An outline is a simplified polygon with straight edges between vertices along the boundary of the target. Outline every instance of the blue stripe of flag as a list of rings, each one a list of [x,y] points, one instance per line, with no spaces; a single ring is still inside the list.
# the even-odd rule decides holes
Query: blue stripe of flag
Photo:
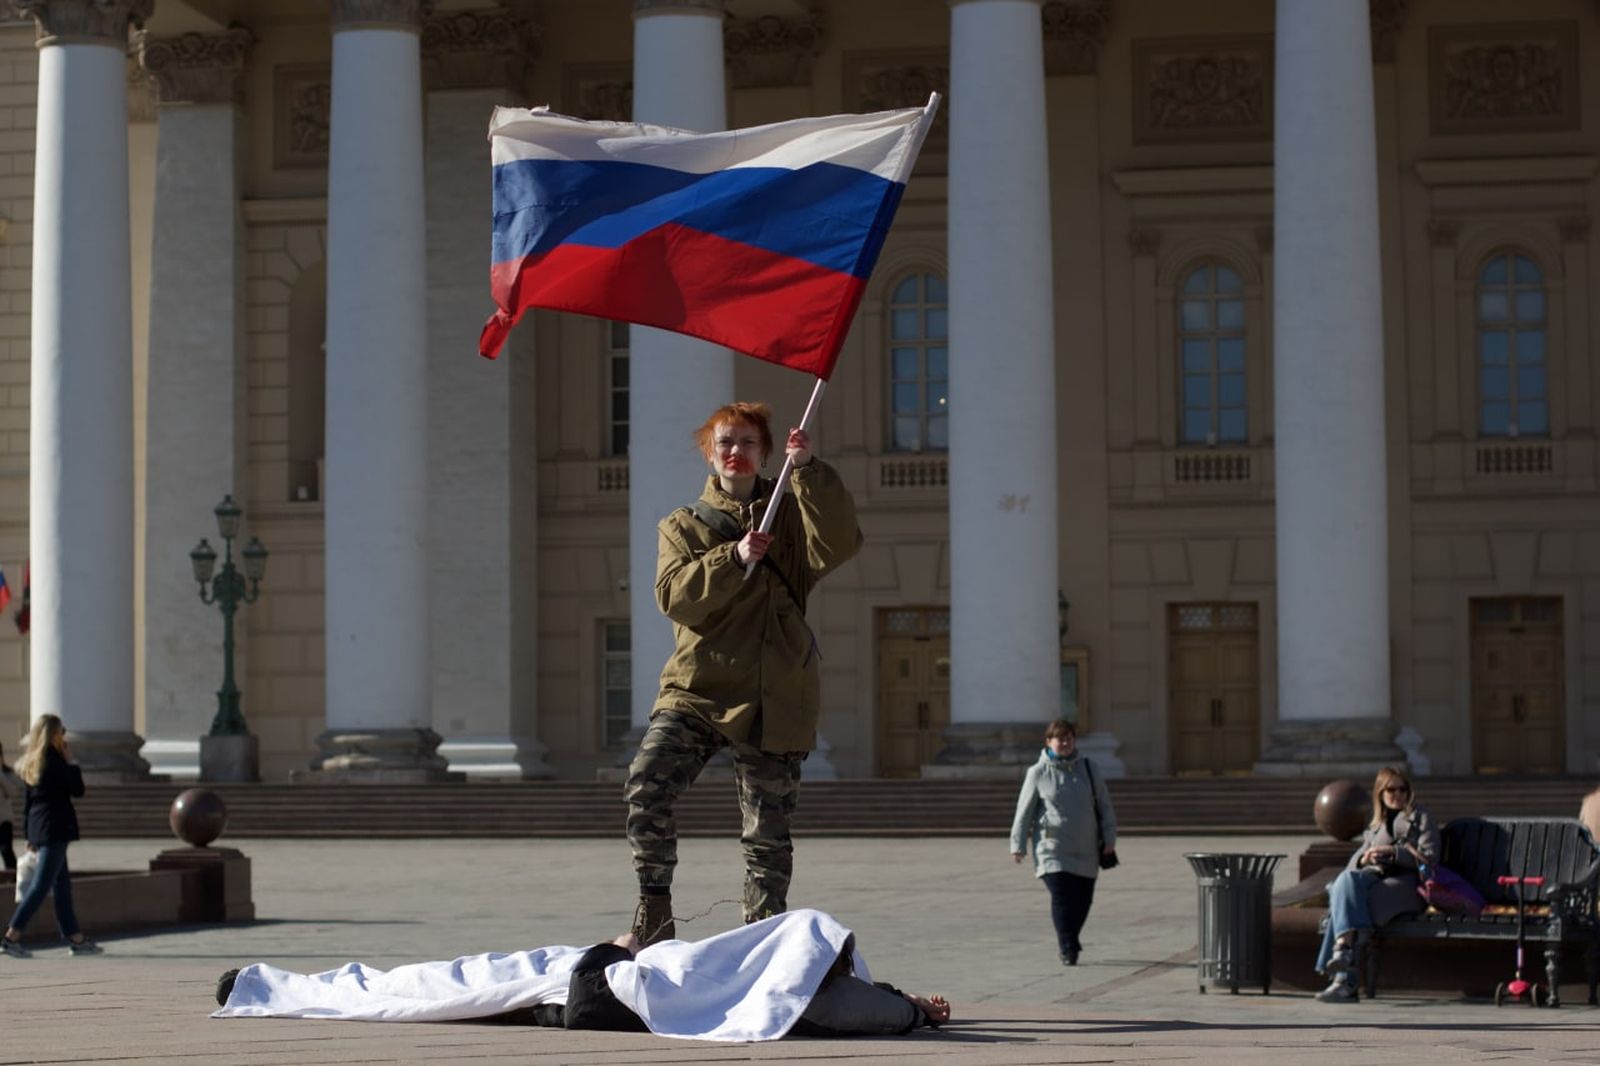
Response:
[[[856,168],[821,163],[794,170],[779,168],[741,168],[698,174],[638,164],[603,161],[523,160],[494,166],[494,237],[492,262],[502,263],[544,253],[566,242],[613,249],[669,222],[864,279],[869,274],[888,230],[879,220],[892,219],[904,186]]]

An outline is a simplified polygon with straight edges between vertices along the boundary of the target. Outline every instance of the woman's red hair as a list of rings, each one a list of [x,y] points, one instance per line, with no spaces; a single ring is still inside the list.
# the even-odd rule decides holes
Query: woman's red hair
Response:
[[[695,440],[703,455],[709,459],[713,453],[715,432],[718,425],[726,423],[731,425],[746,424],[757,430],[761,441],[763,463],[770,455],[774,446],[770,427],[771,409],[766,403],[734,402],[717,408],[695,432]]]

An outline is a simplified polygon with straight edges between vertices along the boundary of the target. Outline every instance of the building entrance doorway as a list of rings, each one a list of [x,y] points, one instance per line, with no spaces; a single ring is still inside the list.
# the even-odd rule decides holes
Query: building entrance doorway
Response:
[[[950,719],[950,614],[947,608],[893,608],[878,611],[878,724],[877,733],[878,773],[885,777],[919,777],[922,766],[931,762],[943,745],[943,735]]]
[[[1168,609],[1170,751],[1174,775],[1244,774],[1252,770],[1259,751],[1259,668],[1257,606],[1252,603],[1172,603]]]
[[[1471,705],[1474,769],[1481,773],[1563,773],[1564,728],[1562,602],[1559,597],[1480,598],[1471,601]]]

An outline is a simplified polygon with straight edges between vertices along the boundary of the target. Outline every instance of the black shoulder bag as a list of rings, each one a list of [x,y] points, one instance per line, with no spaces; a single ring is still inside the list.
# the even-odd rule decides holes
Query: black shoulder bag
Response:
[[[1097,858],[1100,869],[1111,869],[1116,867],[1120,861],[1114,849],[1108,854],[1105,850],[1105,843],[1101,813],[1091,760],[1086,756],[1081,756],[1086,774],[1090,785],[1097,830]]]

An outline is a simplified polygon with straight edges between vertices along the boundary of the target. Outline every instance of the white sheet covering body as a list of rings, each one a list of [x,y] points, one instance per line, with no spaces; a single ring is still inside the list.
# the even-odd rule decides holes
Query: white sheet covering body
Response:
[[[606,969],[607,980],[620,1002],[634,1010],[657,1035],[725,1041],[777,1040],[796,1023],[852,934],[824,911],[797,910],[694,942],[670,940],[645,948],[634,960],[615,963]],[[542,1003],[565,1003],[570,972],[587,947],[556,946],[515,953],[495,953],[403,966],[386,972],[354,963],[315,975],[297,974],[259,963],[241,969],[227,1004],[212,1017],[287,1017],[344,1020],[434,1022],[483,1018]],[[855,974],[870,981],[865,961],[854,955]]]

